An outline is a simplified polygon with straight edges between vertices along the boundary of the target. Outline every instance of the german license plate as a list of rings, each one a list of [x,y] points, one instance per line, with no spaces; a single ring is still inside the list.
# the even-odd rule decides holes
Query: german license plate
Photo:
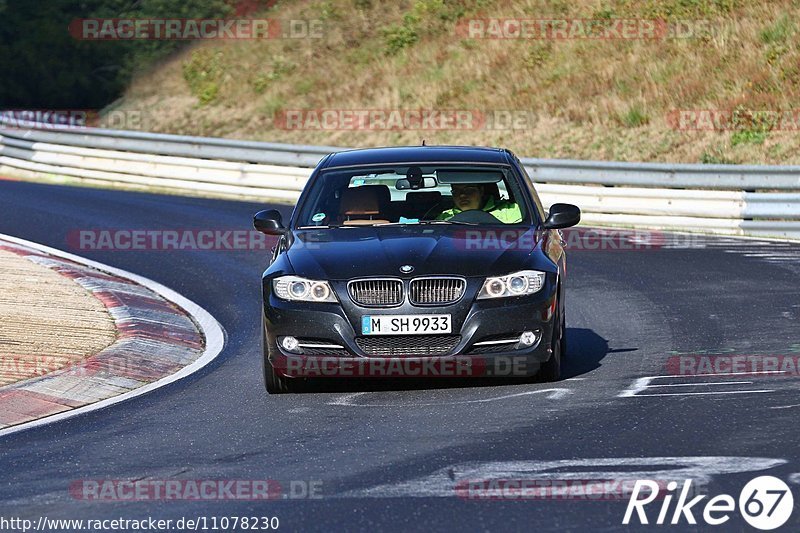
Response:
[[[452,328],[451,315],[362,315],[362,335],[377,335],[432,334],[451,333]]]

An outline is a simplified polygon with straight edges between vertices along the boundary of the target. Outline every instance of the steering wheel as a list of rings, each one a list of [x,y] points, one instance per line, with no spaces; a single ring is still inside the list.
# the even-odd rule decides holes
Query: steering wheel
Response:
[[[440,202],[437,202],[437,203],[428,208],[424,214],[420,218],[420,220],[428,220],[429,215],[437,208],[440,207]]]
[[[500,220],[490,213],[479,209],[474,209],[470,210],[467,210],[457,214],[447,220],[458,222],[493,224],[500,223]]]

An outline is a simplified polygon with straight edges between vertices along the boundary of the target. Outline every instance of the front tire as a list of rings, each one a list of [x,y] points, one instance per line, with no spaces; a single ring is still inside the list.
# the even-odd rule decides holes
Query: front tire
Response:
[[[295,392],[299,389],[298,384],[295,380],[286,377],[278,373],[274,368],[269,359],[269,346],[265,328],[262,322],[262,336],[263,362],[264,380],[266,391],[270,394],[283,394]]]
[[[267,358],[265,356],[264,365],[264,376],[266,389],[269,394],[282,394],[295,392],[296,388],[296,384],[290,379],[277,373]]]
[[[565,346],[565,338],[563,322],[560,318],[555,321],[553,335],[551,340],[552,354],[548,361],[542,364],[539,371],[539,380],[543,382],[555,382],[560,380],[561,376],[561,368],[562,350]]]

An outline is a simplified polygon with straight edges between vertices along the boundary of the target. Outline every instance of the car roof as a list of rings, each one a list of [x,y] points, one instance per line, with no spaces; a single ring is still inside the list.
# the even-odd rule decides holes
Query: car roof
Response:
[[[462,146],[405,146],[403,147],[387,147],[350,150],[332,153],[326,161],[323,168],[392,163],[438,163],[443,162],[508,164],[508,150],[497,148]]]

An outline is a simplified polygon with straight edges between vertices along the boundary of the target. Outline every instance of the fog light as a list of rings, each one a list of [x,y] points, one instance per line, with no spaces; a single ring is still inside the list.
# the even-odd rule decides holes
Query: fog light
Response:
[[[521,334],[519,339],[519,343],[521,347],[527,347],[531,346],[537,342],[538,336],[537,332],[530,331],[526,331]]]
[[[298,348],[299,344],[298,340],[294,337],[290,336],[285,336],[281,341],[281,345],[283,349],[289,352],[299,352]]]

